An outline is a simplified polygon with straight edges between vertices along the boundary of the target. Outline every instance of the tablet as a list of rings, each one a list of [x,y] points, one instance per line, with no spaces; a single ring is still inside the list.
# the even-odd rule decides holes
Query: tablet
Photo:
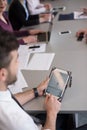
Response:
[[[46,90],[46,94],[50,94],[49,93],[57,97],[57,100],[58,98],[60,102],[61,101],[63,97],[65,91],[67,87],[68,82],[70,77],[68,71],[63,70],[61,69],[56,68],[52,69],[52,70],[50,74],[50,79]]]

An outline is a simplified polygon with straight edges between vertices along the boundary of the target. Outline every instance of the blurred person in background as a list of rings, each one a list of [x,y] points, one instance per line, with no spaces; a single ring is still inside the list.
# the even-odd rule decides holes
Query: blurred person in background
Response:
[[[27,4],[27,0],[13,0],[10,5],[9,8],[9,18],[14,30],[18,30],[25,26],[37,25],[41,23],[48,22],[49,22],[49,20],[51,16],[51,14],[47,14],[37,15],[30,15],[29,8],[28,10]]]
[[[31,15],[40,14],[41,13],[45,13],[46,11],[50,11],[52,9],[52,5],[49,3],[43,3],[45,4],[40,3],[40,0],[27,0],[28,5],[28,9],[29,9]]]
[[[36,43],[38,39],[37,38],[35,35],[44,31],[39,30],[30,30],[18,31],[14,31],[11,24],[9,20],[6,11],[5,13],[7,5],[7,0],[0,0],[0,29],[2,29],[10,32],[14,34],[17,38],[21,37],[22,38],[18,40],[18,43],[23,45],[31,43]]]

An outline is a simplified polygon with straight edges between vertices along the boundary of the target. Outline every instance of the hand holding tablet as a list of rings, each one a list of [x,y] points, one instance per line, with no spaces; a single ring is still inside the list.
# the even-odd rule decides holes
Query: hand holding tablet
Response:
[[[70,80],[71,80],[70,76],[71,78],[71,75],[69,75],[69,72],[61,69],[55,68],[51,70],[49,84],[48,82],[48,86],[45,92],[47,94],[51,94],[57,97],[58,100],[61,101],[63,97],[65,91]]]

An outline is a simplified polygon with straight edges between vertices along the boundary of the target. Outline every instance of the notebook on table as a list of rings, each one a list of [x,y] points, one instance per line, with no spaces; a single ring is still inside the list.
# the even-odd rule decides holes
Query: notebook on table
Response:
[[[66,20],[73,20],[80,19],[78,20],[83,19],[87,19],[87,14],[86,16],[83,12],[79,12],[75,11],[74,12],[67,14],[60,14],[58,18],[59,21]]]

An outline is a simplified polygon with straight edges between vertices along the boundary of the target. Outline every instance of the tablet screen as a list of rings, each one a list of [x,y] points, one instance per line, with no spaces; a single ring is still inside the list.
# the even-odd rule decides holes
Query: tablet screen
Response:
[[[59,98],[62,97],[63,94],[65,90],[69,77],[68,73],[66,73],[68,72],[63,70],[57,69],[56,69],[52,71],[48,85],[47,90],[46,88],[46,93],[50,93],[55,96]]]

